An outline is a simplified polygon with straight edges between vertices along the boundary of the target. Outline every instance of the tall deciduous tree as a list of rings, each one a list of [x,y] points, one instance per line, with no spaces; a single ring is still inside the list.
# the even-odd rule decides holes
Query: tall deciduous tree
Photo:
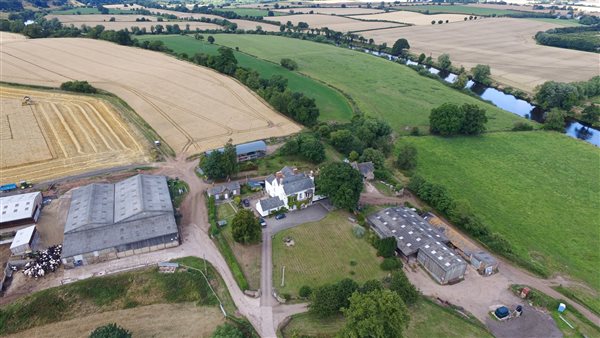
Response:
[[[444,136],[451,136],[459,133],[464,114],[458,105],[446,103],[438,107],[432,109],[430,116],[430,130],[432,134],[438,134]]]
[[[547,112],[543,127],[543,129],[548,130],[557,131],[561,132],[564,131],[566,114],[562,109],[554,108]]]
[[[600,117],[600,107],[594,104],[590,104],[592,105],[586,107],[582,112],[582,121],[590,125],[596,123]]]
[[[486,116],[485,110],[476,105],[472,104],[464,104],[460,107],[463,112],[463,120],[461,124],[460,133],[464,135],[479,135],[485,131],[485,125],[488,120]]]
[[[393,55],[397,56],[402,54],[404,50],[411,48],[407,40],[403,38],[399,38],[401,39],[396,40],[392,48],[392,55]]]
[[[484,84],[489,84],[489,76],[491,75],[491,71],[489,65],[485,65],[479,64],[477,65],[471,69],[471,73],[473,74],[473,79],[477,82]]]
[[[390,280],[389,289],[397,293],[402,299],[406,305],[411,305],[417,302],[419,299],[420,294],[413,284],[412,285],[406,276],[403,271],[397,271],[392,274]]]
[[[119,326],[115,323],[111,323],[97,328],[90,334],[89,338],[131,338],[132,336],[131,332]]]
[[[261,227],[259,222],[252,211],[247,209],[243,209],[238,212],[234,217],[232,221],[232,231],[233,237],[235,241],[240,243],[245,244],[255,243],[259,241],[261,237]]]
[[[225,146],[223,150],[217,150],[213,151],[203,159],[201,166],[208,177],[212,179],[224,179],[238,172],[239,168],[235,146],[234,147],[230,141]]]
[[[403,337],[403,331],[407,326],[410,318],[406,306],[399,295],[389,290],[375,290],[366,294],[354,293],[350,298],[350,306],[342,310],[346,320],[346,324],[343,329],[340,336],[351,338],[361,338],[365,337],[380,338],[385,338],[392,337],[399,338]]]
[[[316,180],[316,187],[318,193],[329,197],[334,206],[345,209],[352,210],[357,207],[359,198],[363,187],[362,176],[359,172],[346,163],[331,163],[324,166],[321,170],[319,175]]]
[[[438,58],[438,65],[441,69],[446,70],[450,69],[451,65],[451,63],[450,56],[447,54],[441,54]]]
[[[404,143],[399,146],[399,150],[396,162],[396,164],[400,169],[405,170],[411,170],[415,168],[417,164],[417,150],[415,146],[408,143]]]

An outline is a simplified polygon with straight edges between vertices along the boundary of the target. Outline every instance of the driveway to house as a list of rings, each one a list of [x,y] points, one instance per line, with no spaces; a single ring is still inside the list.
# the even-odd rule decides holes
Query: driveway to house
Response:
[[[324,218],[328,214],[328,210],[319,202],[318,202],[304,209],[286,213],[286,218],[278,220],[273,217],[265,219],[267,224],[266,228],[272,236],[279,232],[305,223],[318,221]]]

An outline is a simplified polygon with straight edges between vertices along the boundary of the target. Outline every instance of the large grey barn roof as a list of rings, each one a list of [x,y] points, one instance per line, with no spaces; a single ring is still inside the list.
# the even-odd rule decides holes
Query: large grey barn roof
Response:
[[[437,264],[442,270],[446,271],[451,270],[453,266],[458,265],[466,265],[466,262],[461,258],[450,250],[447,246],[440,242],[433,242],[425,244],[421,247],[419,255],[424,254]]]
[[[444,243],[449,243],[449,239],[435,227],[422,218],[415,212],[407,208],[395,207],[384,209],[368,216],[368,220],[381,237],[396,237],[398,249],[406,256],[413,254],[419,250],[423,245],[437,242]]]
[[[261,140],[257,141],[251,142],[235,145],[236,153],[238,156],[259,151],[266,152],[267,148],[267,146],[265,142]],[[216,150],[219,151],[223,152],[225,148],[220,148]],[[207,155],[213,152],[210,150],[205,152]]]
[[[171,235],[176,238],[178,233],[165,176],[138,175],[115,184],[91,184],[75,190],[73,192],[64,232],[65,236],[63,248],[63,257],[69,257],[75,255],[146,240],[158,237]]]

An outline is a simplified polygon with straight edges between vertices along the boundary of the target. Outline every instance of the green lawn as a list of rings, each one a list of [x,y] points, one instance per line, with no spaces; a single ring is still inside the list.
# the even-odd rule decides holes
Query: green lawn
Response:
[[[280,66],[278,63],[281,59],[276,59],[270,62],[239,52],[234,52],[239,65],[256,70],[263,78],[269,78],[274,75],[280,75],[288,79],[288,85],[291,90],[301,92],[311,98],[315,99],[317,105],[321,112],[320,119],[326,121],[348,121],[352,115],[352,109],[346,98],[338,91],[320,82],[298,73],[290,71]],[[191,56],[198,52],[203,52],[209,54],[217,54],[217,51],[220,46],[211,44],[197,40],[190,36],[173,35],[169,36],[161,35],[146,35],[134,37],[141,41],[150,40],[162,40],[170,48],[179,53],[186,53]],[[225,35],[215,35],[217,45]],[[237,46],[231,45],[232,49]],[[209,35],[205,34],[205,38]]]
[[[321,221],[308,223],[280,232],[273,237],[273,284],[279,294],[288,293],[293,296],[297,295],[299,288],[304,285],[315,287],[328,283],[333,283],[345,278],[352,278],[358,282],[362,282],[372,279],[379,279],[387,274],[379,268],[380,260],[376,255],[376,250],[364,239],[357,239],[352,232],[353,224],[346,219],[351,215],[342,211],[334,211]],[[295,242],[294,246],[287,247],[282,240],[287,237],[291,237]],[[285,287],[281,286],[283,265],[285,268]]]
[[[236,213],[236,211],[233,206],[229,203],[223,203],[218,205],[217,206],[217,219],[220,220],[225,220],[230,224],[234,217]]]
[[[520,13],[519,11],[479,7],[460,5],[420,5],[416,6],[410,6],[396,7],[396,9],[411,11],[422,12],[429,11],[430,14],[441,13],[450,13],[476,15],[483,15],[487,16],[495,14],[498,15],[502,15]]]
[[[438,81],[421,76],[410,68],[362,53],[325,44],[289,38],[275,36],[220,34],[215,36],[216,43],[232,47],[238,47],[242,51],[273,62],[278,62],[282,58],[291,58],[299,64],[299,72],[331,85],[352,97],[363,112],[387,120],[397,132],[407,133],[406,126],[427,126],[429,114],[431,109],[447,102],[458,103],[474,103],[486,108],[489,117],[488,130],[506,130],[512,128],[515,121],[525,121],[524,119],[448,87]]]
[[[101,14],[99,10],[96,8],[89,8],[85,7],[83,8],[76,8],[65,10],[54,10],[49,13],[54,14],[63,14],[67,15],[74,14],[78,14],[78,13],[83,15],[88,14]],[[134,11],[129,10],[113,9],[109,9],[109,14],[134,14]]]
[[[479,338],[492,337],[492,335],[478,324],[468,321],[452,310],[443,308],[424,298],[423,300],[409,309],[411,317],[409,326],[404,333],[404,337],[419,338],[441,337],[448,338],[452,337],[461,338],[473,337]],[[306,313],[295,316],[285,328],[283,332],[285,338],[296,336],[323,337],[333,337],[343,326],[346,320],[341,316],[323,320]]]
[[[550,23],[559,25],[564,26],[581,26],[578,20],[572,19],[564,19],[544,18],[527,18],[527,20],[532,20]]]
[[[600,260],[598,224],[600,217],[600,149],[584,142],[572,139],[567,136],[552,132],[534,131],[535,132],[491,133],[481,137],[459,137],[451,138],[429,137],[415,137],[405,138],[418,147],[418,163],[416,172],[432,182],[445,186],[456,200],[465,200],[469,202],[475,214],[480,216],[492,231],[499,232],[514,245],[517,254],[525,259],[537,262],[549,272],[566,274],[583,280],[596,290],[600,290],[597,267]]]
[[[218,10],[225,11],[233,12],[235,13],[242,16],[247,15],[245,16],[264,17],[268,17],[268,10],[259,9],[251,8],[222,8]],[[277,16],[286,15],[286,13],[277,12],[273,12],[274,16]]]

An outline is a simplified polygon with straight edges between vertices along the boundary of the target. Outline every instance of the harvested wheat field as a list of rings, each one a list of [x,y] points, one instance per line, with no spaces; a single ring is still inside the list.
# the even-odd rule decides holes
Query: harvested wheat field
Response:
[[[311,10],[313,13],[331,15],[337,15],[341,16],[348,15],[357,15],[368,14],[383,13],[383,11],[378,9],[373,8],[345,7],[347,8],[337,7],[318,7],[314,8],[308,7],[300,7],[296,8],[286,8],[272,9],[273,11],[285,13],[289,13],[290,10],[292,10],[296,13],[310,13]]]
[[[278,25],[270,24],[261,22],[257,22],[248,20],[234,19],[230,19],[232,20],[227,20],[234,23],[238,25],[238,29],[249,30],[256,30],[256,26],[260,26],[263,31],[270,32],[279,32],[280,30]]]
[[[101,25],[105,27],[105,30],[114,30],[131,29],[132,27],[145,28],[149,33],[152,26],[162,25],[164,27],[167,25],[173,25],[177,24],[183,30],[188,24],[190,30],[220,30],[224,28],[216,24],[193,21],[175,21],[171,22],[167,21],[159,22],[151,21],[151,22],[121,21],[109,22],[100,21],[96,22],[92,21],[83,21],[79,22],[71,22],[67,23],[79,27],[83,25],[93,27],[97,25]]]
[[[7,336],[13,338],[24,337],[47,338],[54,337],[87,337],[96,328],[111,323],[116,323],[132,332],[133,337],[173,337],[175,333],[177,337],[188,337],[192,338],[209,337],[214,330],[225,321],[219,309],[215,307],[207,307],[197,306],[192,303],[183,303],[181,304],[158,304],[94,314],[89,316],[41,326]]]
[[[144,7],[143,6],[135,4],[126,4],[128,5],[122,4],[104,4],[103,7],[110,9],[129,10],[134,10],[141,9]]]
[[[194,154],[223,146],[230,138],[235,144],[275,136],[282,136],[298,132],[301,128],[288,118],[276,112],[255,94],[235,80],[207,68],[197,66],[161,53],[90,39],[61,38],[18,41],[0,45],[3,70],[1,81],[56,86],[67,80],[85,80],[97,87],[115,94],[127,102],[177,153]]]
[[[377,14],[353,16],[353,18],[367,20],[380,20],[391,21],[416,25],[427,25],[432,26],[431,21],[436,21],[436,25],[440,19],[445,23],[448,19],[449,22],[455,22],[464,21],[467,16],[459,14],[441,14],[427,15],[416,12],[402,11],[394,11],[392,12]]]
[[[107,101],[89,96],[65,94],[61,92],[12,87],[3,85],[0,88],[0,156],[0,183],[10,183],[22,180],[41,181],[108,167],[114,167],[148,161],[147,154],[148,147],[142,139],[120,116],[116,108]],[[29,104],[23,105],[22,101],[25,96],[31,97]]]
[[[408,39],[412,52],[429,54],[435,58],[443,53],[448,53],[454,64],[462,65],[467,69],[479,64],[490,64],[493,78],[505,84],[531,93],[536,86],[548,80],[567,82],[586,80],[599,74],[598,54],[580,51],[537,45],[533,37],[536,32],[558,27],[554,24],[540,21],[504,18],[487,18],[482,20],[455,23],[446,25],[415,26],[366,32],[361,34],[366,37],[375,39],[376,44],[386,42],[391,46],[399,37]]]
[[[361,31],[375,29],[379,29],[391,27],[402,27],[403,25],[394,23],[382,22],[370,22],[357,20],[351,18],[331,15],[311,14],[300,14],[296,15],[270,17],[269,20],[278,21],[282,24],[286,24],[287,21],[291,21],[295,26],[300,22],[306,22],[309,26],[309,28],[323,28],[327,27],[331,30],[339,32],[348,32]]]

